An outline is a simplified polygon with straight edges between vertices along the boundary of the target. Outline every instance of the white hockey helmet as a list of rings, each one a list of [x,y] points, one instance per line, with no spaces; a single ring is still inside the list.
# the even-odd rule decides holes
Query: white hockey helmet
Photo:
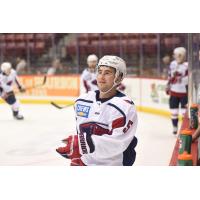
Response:
[[[88,56],[87,59],[87,63],[95,61],[98,62],[98,57],[94,54],[92,54]]]
[[[11,70],[12,66],[11,63],[7,62],[5,62],[1,64],[1,71],[3,72],[7,72],[10,68]]]
[[[115,76],[116,78],[120,75],[122,75],[122,81],[126,75],[126,65],[125,61],[121,58],[117,56],[109,55],[105,55],[107,56],[104,56],[100,59],[98,64],[97,67],[98,69],[101,66],[105,66],[114,68],[115,70],[116,68],[116,72]]]
[[[176,48],[175,48],[173,52],[175,54],[173,55],[177,55],[180,54],[185,56],[186,54],[186,49],[183,47],[178,47]]]
[[[179,63],[180,64],[184,62],[186,57],[186,49],[183,47],[178,47],[174,49],[174,57],[178,64]]]

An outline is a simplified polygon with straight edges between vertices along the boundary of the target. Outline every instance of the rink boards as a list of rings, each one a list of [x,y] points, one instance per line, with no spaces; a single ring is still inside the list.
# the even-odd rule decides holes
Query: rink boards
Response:
[[[26,93],[22,94],[17,92],[18,99],[19,98],[21,103],[36,104],[47,104],[53,101],[59,104],[70,104],[82,93],[84,93],[84,89],[80,79],[80,75],[58,75],[54,76],[48,76],[46,82],[44,86],[32,89],[28,89]],[[165,93],[165,86],[167,81],[163,79],[156,79],[133,77],[128,77],[123,80],[123,84],[126,86],[125,93],[132,98],[139,111],[162,115],[169,117],[170,113],[169,114],[168,101],[169,97]],[[45,76],[39,75],[33,76],[20,76],[20,80],[25,87],[29,88],[33,87],[38,84],[42,83],[43,77]],[[0,103],[4,103],[1,99]]]

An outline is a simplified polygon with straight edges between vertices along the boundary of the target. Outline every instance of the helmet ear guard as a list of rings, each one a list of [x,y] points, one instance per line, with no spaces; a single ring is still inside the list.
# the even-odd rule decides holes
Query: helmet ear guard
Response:
[[[123,78],[123,74],[118,71],[116,71],[114,82],[117,84],[120,84],[122,82]]]

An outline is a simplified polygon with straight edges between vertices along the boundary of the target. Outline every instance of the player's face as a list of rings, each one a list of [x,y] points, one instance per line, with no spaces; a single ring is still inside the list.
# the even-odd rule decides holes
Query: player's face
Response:
[[[88,67],[94,69],[96,68],[97,62],[98,61],[93,60],[95,61],[89,61],[88,63]]]
[[[185,60],[185,55],[183,54],[175,54],[174,57],[178,64],[179,62],[180,64],[184,62]]]
[[[5,73],[7,76],[10,75],[11,71],[11,69],[7,69],[5,72]]]
[[[115,77],[115,69],[110,67],[104,66],[100,66],[102,67],[99,67],[97,74],[97,84],[99,88],[99,90],[104,92],[107,91],[113,86]]]

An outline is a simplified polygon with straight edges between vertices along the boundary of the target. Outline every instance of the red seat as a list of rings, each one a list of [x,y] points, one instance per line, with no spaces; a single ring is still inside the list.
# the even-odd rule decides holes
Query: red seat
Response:
[[[29,41],[33,41],[34,39],[34,34],[32,33],[27,33],[29,34],[25,34],[25,38]]]
[[[40,54],[44,52],[45,48],[45,43],[41,41],[42,42],[36,42],[35,45],[34,53],[36,54]]]
[[[82,33],[78,34],[78,37],[79,41],[88,40],[88,33]]]
[[[24,42],[19,42],[17,43],[16,44],[16,48],[19,49],[26,49],[26,43]]]
[[[4,42],[0,42],[0,48],[6,48],[6,43]]]
[[[15,36],[15,40],[16,42],[20,42],[25,40],[24,34],[16,34]]]
[[[45,34],[41,33],[42,34],[37,33],[36,35],[35,33],[35,38],[37,41],[41,41],[45,40],[46,36]]]
[[[99,46],[100,45],[100,41],[98,40],[94,40],[94,42],[93,40],[91,44],[95,46]]]
[[[44,49],[45,45],[45,43],[43,42],[36,42],[35,44],[35,48],[38,49]]]
[[[54,34],[52,33],[44,33],[44,38],[47,40],[52,38]]]
[[[35,45],[35,43],[33,42],[27,42],[27,48],[32,49],[34,49]]]
[[[5,40],[5,35],[4,34],[0,34],[0,42],[4,42]]]
[[[5,34],[5,40],[9,42],[14,42],[15,40],[15,34]]]
[[[98,40],[99,38],[99,33],[89,33],[88,36],[88,38],[94,40]]]
[[[127,34],[127,37],[130,39],[137,39],[141,36],[140,35],[139,33],[131,33]]]
[[[79,40],[79,45],[84,46],[88,45],[88,41],[86,40],[81,40],[80,42]],[[74,45],[75,45],[75,44],[74,43]]]
[[[75,45],[70,45],[66,47],[67,54],[74,55],[75,55],[77,50]]]
[[[6,44],[6,49],[10,50],[14,50],[16,46],[14,42],[9,42],[7,43]]]
[[[138,39],[132,39],[128,41],[128,46],[132,46],[136,47],[140,45],[140,40]]]
[[[164,38],[164,43],[166,48],[171,48],[175,46],[180,44],[180,38],[178,37],[166,37],[168,38]]]
[[[106,44],[114,46],[119,46],[119,42],[121,41],[117,40],[110,40],[106,42],[108,43]]]

